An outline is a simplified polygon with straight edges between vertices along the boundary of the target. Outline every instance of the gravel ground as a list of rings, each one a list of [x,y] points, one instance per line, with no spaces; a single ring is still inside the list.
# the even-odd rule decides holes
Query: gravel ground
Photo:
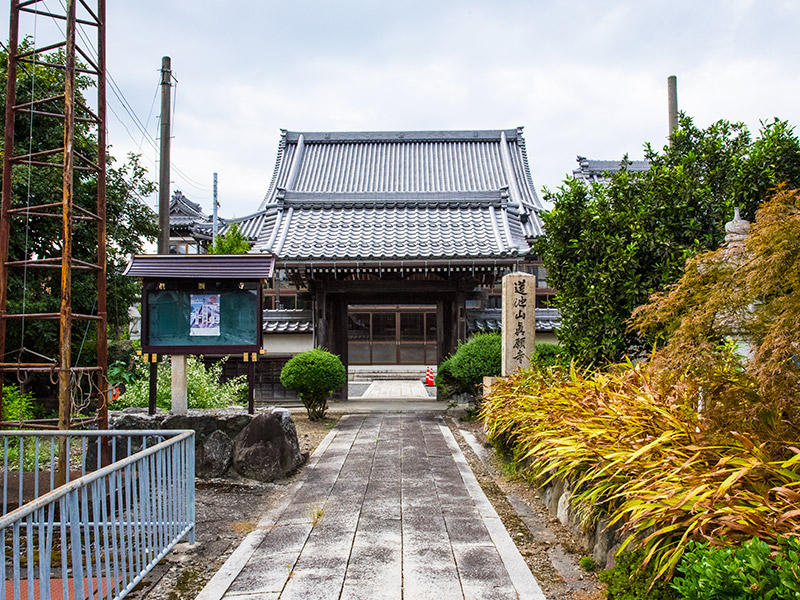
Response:
[[[198,483],[196,494],[196,545],[179,544],[139,585],[128,597],[140,600],[192,600],[255,526],[261,514],[286,492],[295,475],[286,480],[265,484],[248,480],[220,480]],[[469,431],[485,444],[485,440],[478,424],[451,416],[446,419],[484,491],[500,516],[549,600],[599,600],[602,596],[594,574],[582,572],[576,565],[582,554],[577,544],[557,520],[552,519],[533,489],[524,482],[506,477],[499,462],[489,453],[481,460],[466,443],[461,431]],[[336,423],[335,417],[320,423],[310,423],[304,414],[293,414],[302,452],[312,452]]]

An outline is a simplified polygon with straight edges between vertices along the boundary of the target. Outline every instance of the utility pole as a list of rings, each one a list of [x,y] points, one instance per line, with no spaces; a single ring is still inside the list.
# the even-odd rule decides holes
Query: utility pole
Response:
[[[171,86],[172,78],[170,57],[164,56],[162,60],[161,99],[161,141],[159,195],[159,219],[160,231],[158,249],[158,254],[168,254],[170,233],[169,218],[170,190],[171,94]],[[187,355],[171,355],[172,389],[172,412],[179,414],[185,414],[188,406],[187,381]],[[150,363],[150,378],[157,378],[157,363]],[[151,397],[150,402],[151,414],[155,406],[155,398]],[[153,387],[151,382],[151,391]]]
[[[212,245],[215,244],[216,239],[218,231],[218,199],[217,176],[216,171],[213,175],[213,206],[212,210],[213,218],[212,241]]]
[[[166,56],[162,58],[161,81],[160,164],[159,191],[159,221],[160,231],[158,245],[158,254],[169,254],[169,214],[170,192],[170,155],[171,107],[171,58]]]
[[[669,145],[672,146],[672,138],[674,134],[679,129],[678,114],[677,85],[677,77],[673,75],[668,77],[668,112],[669,134]]]

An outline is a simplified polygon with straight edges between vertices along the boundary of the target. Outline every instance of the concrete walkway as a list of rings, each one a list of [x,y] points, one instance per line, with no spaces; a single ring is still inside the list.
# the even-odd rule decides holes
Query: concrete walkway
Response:
[[[342,599],[353,600],[405,599],[409,600],[492,599],[545,599],[541,590],[477,482],[449,429],[441,417],[431,413],[345,415],[317,449],[303,473],[280,505],[270,511],[198,596],[198,600]]]

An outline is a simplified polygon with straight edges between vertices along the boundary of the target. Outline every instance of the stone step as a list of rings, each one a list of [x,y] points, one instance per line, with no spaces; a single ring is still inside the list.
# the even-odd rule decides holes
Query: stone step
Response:
[[[362,382],[384,380],[414,380],[421,381],[425,379],[427,369],[423,368],[396,369],[388,370],[377,368],[362,369],[364,368],[354,369],[351,367],[348,373],[348,380]]]

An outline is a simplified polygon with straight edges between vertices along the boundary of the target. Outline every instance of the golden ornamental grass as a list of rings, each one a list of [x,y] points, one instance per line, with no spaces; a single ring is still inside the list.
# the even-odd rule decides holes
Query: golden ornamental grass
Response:
[[[703,444],[702,423],[690,407],[696,406],[697,384],[682,378],[667,385],[647,365],[624,364],[602,371],[528,370],[497,384],[482,404],[481,415],[489,437],[510,449],[528,477],[542,484],[556,477],[570,481],[576,489],[570,502],[588,520],[604,515],[623,526],[624,546],[644,546],[648,562],[655,559],[659,576],[671,576],[689,540],[704,540],[719,544],[757,537],[771,543],[778,537],[800,532],[800,449],[789,447],[789,460],[773,460],[765,446],[732,431],[729,444],[713,445]]]

